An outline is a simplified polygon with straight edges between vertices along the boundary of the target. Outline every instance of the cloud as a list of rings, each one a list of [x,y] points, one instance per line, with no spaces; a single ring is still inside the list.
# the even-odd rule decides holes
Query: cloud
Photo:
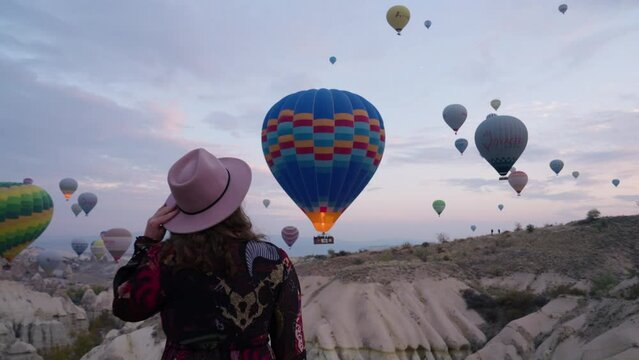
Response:
[[[249,111],[238,115],[223,111],[213,111],[203,119],[203,122],[218,130],[225,131],[236,137],[249,136],[253,136],[261,131],[264,118],[264,114],[257,111]]]

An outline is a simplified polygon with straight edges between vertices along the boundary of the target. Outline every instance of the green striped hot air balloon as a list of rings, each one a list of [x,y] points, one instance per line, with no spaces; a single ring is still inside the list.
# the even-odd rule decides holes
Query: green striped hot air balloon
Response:
[[[20,252],[28,246],[42,234],[50,222],[53,214],[53,202],[49,194],[44,190],[36,185],[13,182],[0,182],[0,256],[11,262]]]

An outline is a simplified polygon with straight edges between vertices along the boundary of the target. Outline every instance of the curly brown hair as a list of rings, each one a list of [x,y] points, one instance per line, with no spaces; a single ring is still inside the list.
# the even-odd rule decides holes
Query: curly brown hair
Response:
[[[198,232],[186,234],[179,234],[173,233],[163,246],[162,258],[173,266],[175,270],[187,268],[209,273],[216,271],[233,274],[238,271],[238,265],[233,262],[228,246],[230,242],[244,242],[252,240],[264,241],[265,235],[253,232],[251,220],[240,206],[225,220],[207,229]]]

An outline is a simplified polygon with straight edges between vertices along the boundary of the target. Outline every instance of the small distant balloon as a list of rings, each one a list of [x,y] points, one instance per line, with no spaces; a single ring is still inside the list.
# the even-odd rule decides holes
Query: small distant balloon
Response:
[[[23,180],[23,184],[28,185],[33,184],[33,179],[31,178],[24,178]]]
[[[329,59],[329,60],[331,64],[335,64],[335,63],[337,59],[335,56],[331,56]]]
[[[503,204],[499,204],[498,207],[499,210],[502,211],[504,207],[504,205]]]
[[[558,8],[558,9],[563,15],[567,11],[568,7],[566,4],[561,4]]]
[[[40,267],[44,270],[46,274],[50,276],[52,273],[59,265],[62,261],[62,256],[58,252],[50,250],[46,250],[37,255],[37,262]]]
[[[580,173],[579,171],[574,171],[573,170],[572,175],[575,179],[579,177]]]
[[[619,187],[617,186],[620,184],[620,180],[618,179],[614,179],[613,178],[612,183],[615,187]]]
[[[271,202],[269,199],[264,199],[263,202],[263,206],[264,204],[265,208],[268,208]]]
[[[521,192],[527,184],[528,180],[528,177],[526,173],[522,171],[516,171],[510,173],[508,179],[509,183],[513,189],[517,192],[518,196],[521,196]]]
[[[299,236],[299,232],[297,228],[293,226],[287,226],[282,229],[281,234],[282,238],[286,244],[290,247],[295,243]]]
[[[563,161],[558,159],[557,159],[550,161],[549,165],[552,171],[555,172],[556,175],[558,175],[562,169],[563,169],[564,165]]]
[[[102,231],[100,235],[105,247],[117,263],[122,256],[128,249],[132,242],[132,234],[127,229],[121,228],[114,228],[103,232]]]
[[[105,248],[103,240],[99,239],[91,243],[91,251],[97,260],[102,260],[106,253],[106,248]]]
[[[408,23],[410,19],[410,12],[408,8],[401,5],[397,5],[392,7],[388,10],[386,15],[387,21],[392,28],[397,32],[397,35],[401,35],[401,32]]]
[[[468,141],[464,138],[460,138],[455,141],[455,146],[460,153],[460,154],[464,155],[463,154],[468,145]]]
[[[71,241],[71,246],[75,253],[79,256],[88,248],[88,242],[80,239],[75,239]]]
[[[477,226],[475,225],[471,225],[470,227],[473,232],[477,229]]]
[[[72,178],[63,178],[59,183],[60,190],[61,190],[66,200],[68,201],[72,195],[77,189],[78,188],[78,184],[76,180]]]
[[[452,104],[445,107],[443,111],[442,115],[445,121],[448,125],[456,134],[459,129],[465,121],[467,117],[467,109],[463,105],[457,104]]]
[[[501,104],[501,101],[498,99],[494,99],[490,102],[491,108],[492,106],[494,110],[498,110]]]
[[[78,203],[74,203],[73,205],[72,203],[71,209],[75,216],[77,217],[80,213],[82,210]]]
[[[436,213],[437,213],[440,217],[446,206],[446,203],[442,200],[435,200],[432,204],[432,206]]]
[[[426,20],[424,23],[425,26],[428,30],[431,27],[432,23],[430,20]]]
[[[95,194],[88,192],[79,195],[78,199],[78,203],[81,209],[85,212],[85,213],[87,217],[90,211],[94,208],[97,203],[97,197]]]
[[[513,173],[517,171],[518,170],[514,167],[511,167],[510,172],[511,173]]]

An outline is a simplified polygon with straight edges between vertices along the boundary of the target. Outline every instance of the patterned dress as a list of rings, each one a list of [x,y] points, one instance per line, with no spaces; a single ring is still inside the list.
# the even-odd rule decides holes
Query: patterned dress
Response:
[[[164,331],[167,338],[162,360],[235,359],[241,360],[306,359],[301,310],[301,294],[299,281],[292,263],[285,251],[270,243],[262,241],[233,242],[228,244],[229,255],[237,268],[231,274],[223,269],[206,273],[187,268],[176,268],[173,259],[173,250],[167,243],[157,243],[145,237],[138,237],[135,243],[135,252],[128,264],[119,269],[114,278],[114,291],[113,314],[123,320],[135,322],[147,319],[160,311]]]

